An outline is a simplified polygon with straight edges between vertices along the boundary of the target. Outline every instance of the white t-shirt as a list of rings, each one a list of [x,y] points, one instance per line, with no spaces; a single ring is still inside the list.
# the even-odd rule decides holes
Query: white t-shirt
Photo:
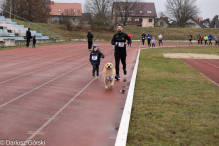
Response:
[[[155,43],[155,39],[151,41],[153,42],[151,43]]]
[[[159,40],[162,40],[162,35],[161,34],[158,36]]]

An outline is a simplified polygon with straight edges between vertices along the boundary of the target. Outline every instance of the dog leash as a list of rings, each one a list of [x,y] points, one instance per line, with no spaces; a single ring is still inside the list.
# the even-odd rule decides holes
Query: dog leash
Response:
[[[114,47],[110,57],[108,63],[110,61],[113,53],[114,53],[115,47],[114,45]]]

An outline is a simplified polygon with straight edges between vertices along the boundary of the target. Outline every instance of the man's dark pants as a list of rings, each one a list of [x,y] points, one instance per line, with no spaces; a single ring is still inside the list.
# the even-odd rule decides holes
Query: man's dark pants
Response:
[[[115,65],[116,69],[116,75],[119,75],[119,70],[120,58],[123,65],[123,69],[126,69],[126,49],[115,49],[115,55],[114,53],[115,57],[116,67]]]
[[[26,47],[29,47],[30,39],[27,39],[27,42]]]
[[[92,47],[92,41],[88,41],[88,49],[91,49]]]

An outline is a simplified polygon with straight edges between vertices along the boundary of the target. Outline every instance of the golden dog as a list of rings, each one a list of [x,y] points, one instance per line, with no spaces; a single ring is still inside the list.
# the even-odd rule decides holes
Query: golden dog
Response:
[[[105,85],[105,89],[111,89],[114,84],[114,81],[115,69],[113,64],[108,62],[108,63],[105,64],[103,71],[102,75],[103,73],[103,76]],[[110,85],[108,88],[108,83],[110,83]]]

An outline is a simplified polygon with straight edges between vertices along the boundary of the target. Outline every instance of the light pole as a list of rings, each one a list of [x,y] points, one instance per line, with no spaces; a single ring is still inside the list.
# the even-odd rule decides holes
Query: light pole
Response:
[[[11,20],[11,16],[12,6],[12,0],[11,0],[10,5],[10,18]]]

